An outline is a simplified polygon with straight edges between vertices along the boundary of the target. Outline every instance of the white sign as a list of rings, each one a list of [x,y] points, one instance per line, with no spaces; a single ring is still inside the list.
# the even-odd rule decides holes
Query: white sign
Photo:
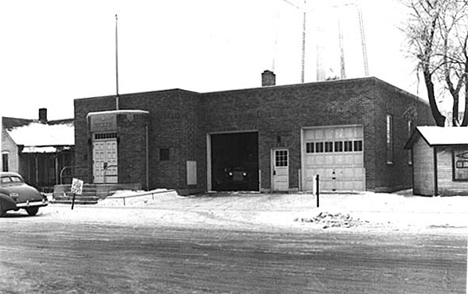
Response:
[[[73,179],[71,189],[71,193],[78,194],[76,195],[80,195],[82,194],[83,186],[84,181],[74,178]]]

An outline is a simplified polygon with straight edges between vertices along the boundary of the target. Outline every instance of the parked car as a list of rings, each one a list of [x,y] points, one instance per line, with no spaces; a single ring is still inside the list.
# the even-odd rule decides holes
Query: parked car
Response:
[[[16,173],[10,172],[0,172],[0,216],[4,216],[8,210],[13,210],[17,211],[24,208],[31,217],[37,214],[40,207],[43,207],[48,205],[47,197],[39,192],[38,190],[33,187],[26,184],[22,176]]]

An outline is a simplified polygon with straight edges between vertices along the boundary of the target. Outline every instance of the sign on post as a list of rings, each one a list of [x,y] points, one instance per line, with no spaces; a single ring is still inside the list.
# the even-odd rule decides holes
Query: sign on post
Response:
[[[74,178],[73,177],[71,189],[71,193],[73,194],[72,201],[72,205],[71,209],[73,210],[75,201],[75,197],[78,193],[78,195],[82,195],[83,185],[84,182],[81,180]]]

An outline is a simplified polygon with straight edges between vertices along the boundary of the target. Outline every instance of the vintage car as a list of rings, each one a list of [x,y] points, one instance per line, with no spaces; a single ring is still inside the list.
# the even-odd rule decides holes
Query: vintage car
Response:
[[[4,216],[8,210],[14,210],[25,209],[30,216],[35,216],[38,212],[39,208],[48,205],[47,197],[43,195],[36,189],[26,184],[21,175],[11,172],[0,172],[0,216]]]

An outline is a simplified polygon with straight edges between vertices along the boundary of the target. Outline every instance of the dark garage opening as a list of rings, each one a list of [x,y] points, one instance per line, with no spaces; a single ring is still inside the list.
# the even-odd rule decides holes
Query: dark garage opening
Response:
[[[248,133],[239,133],[219,134],[211,135],[211,154],[212,176],[212,191],[259,191],[258,166],[258,132],[250,132]]]

